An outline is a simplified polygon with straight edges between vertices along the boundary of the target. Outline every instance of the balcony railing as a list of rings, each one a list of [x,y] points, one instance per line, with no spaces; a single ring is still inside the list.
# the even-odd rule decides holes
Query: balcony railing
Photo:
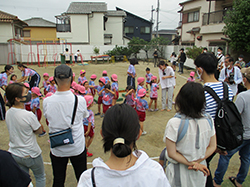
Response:
[[[71,28],[70,24],[56,24],[56,31],[59,32],[71,32]]]
[[[228,10],[222,10],[218,11],[207,13],[204,14],[203,17],[202,25],[206,25],[215,24],[223,23],[224,19],[225,14],[226,16],[226,11]]]

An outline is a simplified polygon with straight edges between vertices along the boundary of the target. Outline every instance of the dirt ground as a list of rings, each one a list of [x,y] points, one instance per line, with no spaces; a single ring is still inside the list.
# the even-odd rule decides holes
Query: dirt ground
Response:
[[[147,112],[146,116],[146,120],[144,124],[144,129],[148,134],[140,138],[137,142],[138,149],[144,150],[148,155],[157,161],[160,154],[165,145],[162,140],[166,124],[170,118],[175,115],[174,104],[171,112],[163,111],[151,112]],[[100,78],[103,70],[107,70],[109,78],[114,73],[118,75],[119,88],[125,88],[126,86],[127,71],[129,64],[127,61],[122,63],[108,64],[92,64],[84,66],[80,65],[71,66],[76,75],[76,79],[78,78],[80,70],[85,69],[86,71],[86,77],[89,81],[89,77],[94,73]],[[92,144],[88,150],[93,153],[93,157],[87,158],[88,164],[88,168],[92,167],[91,163],[95,158],[100,157],[106,160],[110,153],[104,154],[102,146],[102,139],[100,133],[102,119],[98,115],[95,119],[95,137]],[[42,150],[42,155],[43,157],[46,175],[46,186],[52,186],[53,176],[49,158],[50,146],[48,142],[48,135],[41,137],[37,137],[37,140]],[[8,131],[5,122],[0,122],[1,129],[0,134],[0,149],[8,150],[8,141],[9,143]],[[140,64],[135,66],[137,77],[145,77],[145,71],[146,67],[150,68],[152,74],[158,76],[158,68],[154,68],[152,63],[149,64],[140,62]],[[236,175],[239,167],[239,158],[238,154],[235,154],[230,163],[229,168],[224,178],[226,180],[229,176]],[[182,85],[185,84],[191,70],[184,69],[184,74],[180,75],[176,72],[176,86],[174,91],[175,97]],[[74,172],[71,165],[68,165],[65,186],[68,187],[76,186],[77,182],[74,175]],[[42,76],[46,71],[52,77],[55,66],[43,67],[38,67],[37,65],[29,66],[34,69]],[[211,167],[213,175],[216,168],[218,158],[218,154],[212,161]],[[158,91],[159,96],[158,101],[158,108],[161,109],[161,90]],[[15,65],[15,73],[20,79],[21,73]],[[41,121],[47,132],[49,131],[46,125],[44,116]],[[97,111],[97,105],[93,105],[92,109],[95,114]],[[35,181],[32,172],[30,173],[34,182]],[[98,85],[98,79],[94,82]],[[1,66],[0,69],[4,69],[4,66]],[[232,186],[231,184],[222,186]],[[41,101],[41,109],[42,107],[42,99]]]

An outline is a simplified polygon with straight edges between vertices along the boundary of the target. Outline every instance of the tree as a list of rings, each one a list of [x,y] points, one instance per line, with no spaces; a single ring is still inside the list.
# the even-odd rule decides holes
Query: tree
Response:
[[[133,37],[128,44],[129,51],[130,49],[133,55],[134,53],[134,55],[137,59],[137,55],[140,51],[141,50],[142,50],[145,44],[145,40],[141,39],[138,37]]]
[[[163,59],[164,57],[164,52],[166,45],[170,44],[169,43],[169,40],[167,38],[161,37],[156,37],[158,38],[153,38],[150,42],[151,47],[155,49],[157,49],[157,51],[161,54],[159,54]]]
[[[194,60],[202,53],[202,49],[204,48],[200,47],[193,46],[192,48],[190,47],[186,48],[187,52],[186,53],[187,57],[193,59]]]
[[[229,43],[232,48],[237,51],[241,51],[250,52],[250,13],[249,15],[250,9],[250,0],[235,0],[233,4],[233,6],[232,10],[228,10],[225,17],[224,16],[224,21],[226,25],[224,28],[224,33],[229,37],[231,41]]]

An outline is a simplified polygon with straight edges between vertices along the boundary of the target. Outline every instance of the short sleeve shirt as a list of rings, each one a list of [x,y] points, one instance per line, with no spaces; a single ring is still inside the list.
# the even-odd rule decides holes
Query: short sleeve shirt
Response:
[[[112,100],[114,97],[114,95],[113,94],[109,92],[107,93],[104,91],[102,92],[103,98],[102,100],[104,105],[111,105],[112,104]]]
[[[99,95],[99,92],[105,87],[103,86],[98,85],[97,90],[99,96],[104,96],[103,95],[101,92],[101,95]]]
[[[36,71],[33,70],[29,68],[25,68],[23,72],[22,73],[22,77],[27,77],[32,76],[36,74]]]
[[[119,83],[115,82],[113,84],[112,82],[111,89],[113,92],[114,88],[117,92],[118,90],[118,84]]]
[[[140,85],[138,85],[136,93],[136,97],[137,96],[140,89],[142,89],[144,88]]]
[[[141,112],[145,112],[146,109],[148,109],[148,104],[146,100],[142,99],[139,97],[138,96],[135,100],[136,105],[136,109]]]
[[[5,86],[7,86],[7,74],[6,73],[2,73],[1,75],[0,73],[0,87]]]
[[[85,94],[88,95],[86,94],[91,94],[91,89],[89,87],[86,91],[85,89]]]
[[[105,79],[105,84],[109,83],[107,82],[110,81],[109,77],[107,76],[102,77]]]
[[[156,83],[152,83],[151,87],[150,98],[157,98],[158,96],[157,90],[159,87]]]
[[[53,85],[48,85],[47,89],[45,90],[48,92],[54,93],[58,90],[57,89],[56,85],[52,86]]]
[[[88,79],[85,78],[87,77],[79,77],[78,79],[78,83],[81,84],[83,84],[83,81]]]
[[[39,97],[38,97],[34,99],[32,99],[31,104],[30,106],[33,111],[33,108],[39,109],[40,108],[40,104]]]
[[[95,82],[91,80],[89,82],[90,87],[91,86],[95,86]]]
[[[46,90],[47,86],[48,88],[49,82],[44,80],[43,82],[43,86]]]
[[[131,98],[133,97],[132,94],[131,95],[127,95],[126,98],[126,104],[131,105],[129,106],[134,106],[135,105],[135,101]]]
[[[127,72],[131,73],[134,77],[136,72],[134,66],[130,64]],[[128,75],[129,75],[129,74],[128,73]]]
[[[150,74],[146,74],[145,78],[146,76],[146,83],[150,83],[151,81],[151,79],[153,75],[152,73],[148,73]]]
[[[90,122],[93,128],[94,126],[94,114],[92,110],[88,110],[89,114],[89,117],[83,119],[83,125],[88,126],[88,125]]]

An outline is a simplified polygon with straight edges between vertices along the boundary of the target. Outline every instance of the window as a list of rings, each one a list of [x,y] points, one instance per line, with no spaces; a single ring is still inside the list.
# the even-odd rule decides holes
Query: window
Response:
[[[131,33],[133,34],[134,32],[134,27],[125,27],[124,30],[125,34],[128,33],[132,34]]]
[[[23,30],[23,37],[30,37],[30,30]]]
[[[150,27],[141,27],[140,29],[140,33],[149,34],[150,34]]]
[[[195,11],[197,12],[192,12],[188,13],[188,22],[194,22],[199,21],[199,11]]]

